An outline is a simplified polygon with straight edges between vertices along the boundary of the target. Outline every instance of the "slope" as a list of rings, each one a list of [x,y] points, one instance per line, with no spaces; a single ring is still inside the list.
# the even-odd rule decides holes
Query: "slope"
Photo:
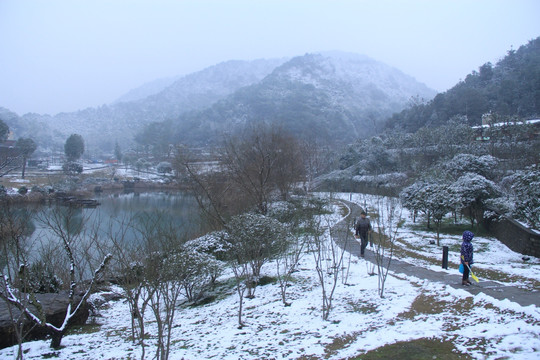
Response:
[[[400,128],[411,133],[424,126],[438,126],[444,124],[453,117],[465,117],[470,125],[479,125],[483,114],[490,112],[502,117],[516,116],[522,118],[537,117],[540,113],[540,36],[527,44],[520,47],[517,51],[513,50],[508,51],[507,55],[494,66],[490,63],[483,64],[478,71],[474,71],[448,91],[439,94],[431,101],[413,106],[393,116],[388,121],[386,127],[391,129]]]
[[[337,52],[316,54],[308,54],[294,58],[277,68],[261,81],[250,86],[242,88],[205,110],[185,114],[176,121],[177,130],[175,138],[170,139],[171,143],[179,141],[204,143],[212,141],[223,133],[233,131],[247,125],[262,123],[280,126],[307,139],[316,139],[329,144],[335,144],[351,142],[357,138],[375,133],[382,120],[404,107],[411,97],[416,96],[430,98],[436,93],[396,69],[361,55]]]
[[[158,93],[139,100],[128,102],[118,102],[113,104],[66,113],[60,113],[54,116],[34,114],[27,114],[21,117],[14,117],[12,112],[8,117],[8,125],[19,136],[28,136],[35,135],[31,130],[38,128],[44,132],[36,140],[39,144],[60,148],[67,137],[73,133],[81,134],[90,149],[94,152],[112,152],[116,141],[125,146],[131,144],[134,136],[143,126],[152,122],[157,122],[176,117],[185,112],[204,108],[232,93],[239,88],[249,85],[260,80],[270,73],[275,67],[283,63],[285,59],[262,59],[251,61],[227,61],[183,77],[179,79]]]

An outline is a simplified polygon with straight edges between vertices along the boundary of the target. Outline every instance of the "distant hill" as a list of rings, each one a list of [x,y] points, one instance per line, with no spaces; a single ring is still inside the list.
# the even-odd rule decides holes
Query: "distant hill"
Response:
[[[540,113],[540,36],[517,50],[510,50],[505,57],[494,66],[490,63],[483,64],[478,70],[467,75],[465,79],[446,92],[438,94],[434,99],[424,104],[418,104],[392,116],[385,125],[390,129],[398,128],[409,132],[413,132],[424,126],[437,126],[445,123],[454,116],[465,116],[470,125],[479,125],[483,114],[491,112],[504,116],[517,116],[523,118],[539,117]]]
[[[158,79],[144,84],[136,88],[129,91],[125,94],[120,97],[112,103],[114,104],[122,102],[134,102],[159,93],[175,82],[181,78],[181,76],[176,76],[174,77],[170,77]]]
[[[308,54],[294,58],[278,67],[261,81],[240,89],[206,109],[183,114],[178,119],[169,121],[165,126],[174,129],[175,136],[169,142],[183,142],[204,144],[215,141],[222,133],[233,131],[247,124],[255,124],[259,122],[278,125],[307,139],[319,140],[329,144],[342,144],[353,141],[357,138],[374,134],[383,121],[393,113],[402,109],[412,97],[432,98],[436,92],[396,69],[365,56],[339,52],[317,54]]]
[[[365,56],[338,52],[308,54],[290,59],[280,59],[245,61],[228,61],[176,79],[164,79],[144,85],[128,93],[112,104],[53,116],[34,114],[20,116],[4,109],[0,113],[17,136],[32,136],[42,148],[61,148],[68,136],[73,133],[82,134],[90,154],[112,153],[116,140],[125,149],[137,139],[139,143],[162,144],[181,142],[204,145],[215,143],[224,132],[234,131],[244,125],[260,122],[275,123],[304,137],[332,144],[347,143],[376,132],[382,127],[382,120],[403,109],[412,97],[432,98],[436,92],[396,69]]]
[[[135,134],[147,124],[177,117],[184,112],[205,108],[232,93],[239,88],[250,85],[261,80],[287,59],[262,59],[251,61],[227,61],[180,78],[156,93],[134,101],[118,101],[113,104],[66,113],[60,113],[54,116],[34,114],[27,114],[20,117],[6,109],[0,110],[0,115],[9,118],[6,122],[19,136],[34,136],[42,148],[46,146],[60,148],[70,134],[77,133],[82,135],[90,150],[96,152],[113,152],[115,141],[125,146],[132,145]],[[120,99],[137,99],[144,92],[151,93],[155,90],[166,83],[157,83],[143,86]],[[40,129],[39,134],[34,133],[34,129]]]

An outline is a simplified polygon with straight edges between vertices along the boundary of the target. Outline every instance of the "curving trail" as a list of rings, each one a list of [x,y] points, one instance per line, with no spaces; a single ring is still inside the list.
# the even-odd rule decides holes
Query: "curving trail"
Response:
[[[390,270],[392,273],[401,274],[443,283],[457,289],[461,289],[469,292],[473,295],[483,293],[499,300],[507,299],[523,306],[535,305],[540,307],[540,294],[538,290],[530,291],[515,287],[502,285],[494,281],[484,280],[479,283],[475,283],[471,286],[465,287],[461,285],[461,273],[449,274],[445,272],[439,272],[416,266],[398,259],[394,256],[391,263]],[[360,243],[354,238],[352,230],[354,217],[359,217],[362,208],[356,204],[345,200],[335,200],[345,206],[349,209],[348,215],[344,216],[339,222],[335,224],[331,230],[332,234],[338,245],[353,255],[359,257],[360,251]],[[365,252],[365,257],[359,259],[376,264],[374,253],[368,245]]]

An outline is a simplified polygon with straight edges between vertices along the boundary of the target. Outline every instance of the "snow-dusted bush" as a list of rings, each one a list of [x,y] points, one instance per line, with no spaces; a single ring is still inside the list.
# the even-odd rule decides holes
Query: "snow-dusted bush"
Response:
[[[232,251],[239,262],[249,262],[255,277],[259,276],[262,265],[268,261],[276,254],[279,249],[282,249],[281,242],[286,240],[284,225],[278,221],[270,217],[259,214],[247,213],[233,217],[227,226],[229,236],[228,239]]]
[[[514,213],[517,218],[525,220],[534,228],[538,229],[540,226],[540,170],[535,166],[531,166],[525,170],[517,172],[514,176],[514,182],[511,188],[515,194],[516,202]]]
[[[486,178],[491,178],[498,164],[499,160],[491,155],[486,155],[478,156],[470,154],[466,154],[462,153],[455,156],[450,160],[442,164],[442,168],[452,175],[459,177],[466,173],[473,173],[481,175]]]
[[[150,162],[143,158],[139,158],[135,163],[135,166],[137,170],[138,171],[149,168],[150,166]]]
[[[400,196],[401,201],[403,206],[413,212],[414,220],[416,220],[416,214],[420,212],[428,213],[427,199],[430,193],[431,193],[431,189],[428,183],[424,181],[418,181],[413,184],[407,187],[401,191]],[[429,222],[429,216],[428,218],[428,224]]]
[[[74,162],[67,162],[63,164],[62,169],[65,174],[79,174],[83,172],[83,167],[81,164]]]
[[[28,272],[27,276],[27,280],[29,288],[34,292],[39,293],[57,293],[60,291],[63,284],[62,280],[58,277],[50,267],[46,265],[42,262],[37,262],[32,264]]]
[[[228,236],[227,232],[223,231],[216,231],[205,235],[195,239],[189,241],[184,244],[184,248],[189,251],[194,251],[207,254],[212,255],[219,260],[225,260],[228,252],[230,251],[230,242],[228,242]]]
[[[212,283],[221,273],[224,267],[224,263],[218,260],[212,255],[192,249],[183,249],[183,250],[171,256],[167,262],[173,276],[179,280],[184,289],[184,293],[188,301],[193,301],[201,295],[208,285]]]
[[[157,166],[157,172],[160,173],[171,173],[172,171],[172,167],[171,163],[167,162],[160,162]]]
[[[427,217],[427,223],[429,229],[431,217],[437,225],[437,239],[439,235],[440,224],[445,215],[449,212],[455,209],[458,202],[455,197],[450,184],[433,180],[429,181],[425,181],[418,181],[403,190],[400,194],[402,205],[406,208],[412,211],[415,216],[418,211],[425,213]]]
[[[479,223],[483,218],[483,214],[485,207],[486,201],[500,196],[500,191],[497,185],[492,181],[487,179],[481,175],[472,173],[465,173],[451,185],[450,190],[455,199],[456,204],[459,204],[462,209],[468,210],[472,226],[475,220]]]
[[[388,173],[377,175],[362,175],[354,176],[353,179],[354,182],[378,187],[400,187],[404,185],[407,181],[408,177],[405,173],[397,172]]]
[[[238,322],[240,327],[244,326],[242,319],[243,299],[247,289],[247,297],[252,298],[259,278],[262,266],[281,251],[288,248],[282,244],[287,239],[285,226],[278,221],[270,217],[259,214],[248,213],[233,217],[227,224],[228,240],[230,244],[230,264],[235,276],[236,284],[236,288],[239,298]]]

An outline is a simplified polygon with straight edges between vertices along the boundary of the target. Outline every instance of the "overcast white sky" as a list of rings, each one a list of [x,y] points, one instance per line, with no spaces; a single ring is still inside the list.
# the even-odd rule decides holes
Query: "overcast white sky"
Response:
[[[129,90],[157,78],[187,74],[226,60],[285,57],[326,50],[341,50],[367,55],[397,68],[438,91],[446,90],[484,63],[499,61],[511,47],[515,49],[540,35],[540,0],[367,0],[336,1],[310,0],[188,0],[184,1],[150,0],[0,0],[0,105],[20,114],[31,112],[55,114],[110,103]]]

